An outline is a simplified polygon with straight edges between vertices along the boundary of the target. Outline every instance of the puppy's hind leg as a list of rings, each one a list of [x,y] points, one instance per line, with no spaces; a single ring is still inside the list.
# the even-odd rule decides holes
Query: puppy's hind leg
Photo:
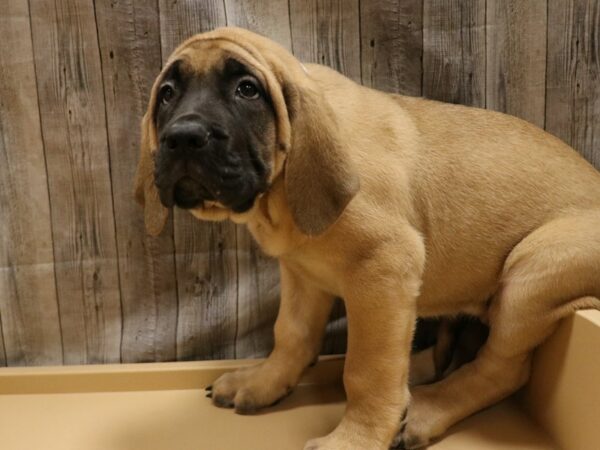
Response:
[[[438,383],[414,388],[408,416],[408,424],[400,437],[405,449],[420,448],[442,434],[454,423],[506,397],[525,383],[529,376],[532,350],[554,331],[560,319],[578,309],[593,308],[600,309],[600,211],[584,211],[556,219],[535,230],[517,245],[509,255],[504,265],[501,288],[493,300],[489,312],[490,336],[474,361],[465,365]]]

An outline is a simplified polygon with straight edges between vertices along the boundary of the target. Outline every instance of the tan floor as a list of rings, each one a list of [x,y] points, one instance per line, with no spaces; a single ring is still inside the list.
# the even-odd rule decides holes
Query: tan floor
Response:
[[[222,449],[269,450],[301,449],[308,438],[325,434],[334,428],[344,410],[343,393],[340,387],[300,386],[287,400],[265,413],[253,416],[239,416],[230,411],[213,407],[202,390],[179,390],[120,392],[7,395],[0,396],[0,448],[7,450],[176,450]],[[511,402],[506,402],[469,419],[457,427],[442,441],[430,447],[433,450],[536,449],[540,450],[555,449],[546,436]]]

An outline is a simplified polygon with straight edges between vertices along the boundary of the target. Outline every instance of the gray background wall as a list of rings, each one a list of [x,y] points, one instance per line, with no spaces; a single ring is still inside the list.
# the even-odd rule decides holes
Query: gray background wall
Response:
[[[275,263],[260,255],[246,231],[231,224],[201,224],[185,213],[175,212],[166,232],[159,239],[144,236],[141,212],[130,195],[138,151],[138,121],[145,110],[150,84],[176,43],[195,33],[228,24],[250,28],[277,40],[303,60],[328,64],[355,80],[380,89],[499,110],[525,118],[568,142],[600,168],[600,0],[241,0],[94,0],[0,0],[0,365],[64,364],[230,358],[265,355],[272,343],[271,328],[277,309],[278,281]],[[343,320],[336,320],[323,350],[333,352],[344,349]]]

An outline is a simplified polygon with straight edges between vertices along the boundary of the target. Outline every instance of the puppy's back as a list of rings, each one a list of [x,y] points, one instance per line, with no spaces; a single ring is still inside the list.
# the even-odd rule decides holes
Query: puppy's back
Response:
[[[466,195],[474,202],[483,202],[479,205],[485,210],[491,205],[497,210],[505,207],[515,212],[522,208],[514,208],[519,204],[540,216],[562,209],[600,206],[600,173],[573,149],[556,137],[521,119],[498,112],[422,99],[393,95],[399,105],[413,119],[419,134],[418,164],[418,175],[426,184],[425,188],[446,190],[448,194]]]

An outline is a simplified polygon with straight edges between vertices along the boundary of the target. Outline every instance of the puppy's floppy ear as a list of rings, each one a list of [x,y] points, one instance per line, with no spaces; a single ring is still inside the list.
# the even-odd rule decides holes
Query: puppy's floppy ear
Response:
[[[334,112],[321,93],[309,83],[295,84],[289,82],[282,87],[291,124],[291,144],[285,166],[284,181],[287,200],[294,222],[303,233],[310,235],[318,235],[322,233],[338,219],[350,201],[359,190],[359,176],[349,157],[342,147],[339,130]]]
[[[157,138],[153,115],[155,96],[153,91],[148,110],[144,116],[141,128],[141,136],[140,157],[137,168],[134,185],[134,194],[136,199],[144,208],[144,216],[145,226],[147,233],[153,236],[159,235],[166,223],[168,216],[168,209],[164,207],[160,201],[159,194],[154,182],[155,178],[154,174],[155,168],[154,157],[157,147]]]
[[[159,235],[163,229],[168,218],[169,210],[162,205],[155,183],[155,157],[158,147],[158,139],[155,113],[159,87],[168,72],[179,62],[174,53],[167,62],[155,80],[150,93],[147,110],[141,122],[140,151],[140,157],[136,172],[134,184],[134,195],[139,204],[144,207],[144,217],[146,232],[153,236]]]

